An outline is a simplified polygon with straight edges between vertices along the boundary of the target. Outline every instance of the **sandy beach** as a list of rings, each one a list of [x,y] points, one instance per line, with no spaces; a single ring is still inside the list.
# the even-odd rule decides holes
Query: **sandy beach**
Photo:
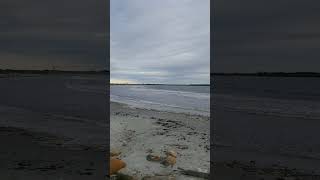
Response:
[[[179,169],[180,168],[202,172],[209,173],[210,166],[209,131],[209,117],[204,116],[160,111],[143,109],[131,107],[123,104],[113,102],[111,103],[110,142],[111,149],[115,149],[121,152],[120,158],[127,163],[127,167],[120,172],[131,175],[139,178],[147,176],[158,175],[171,175],[178,179],[202,179],[194,177],[182,175]],[[172,167],[166,167],[158,162],[153,162],[146,159],[147,155],[151,153],[163,156],[166,150],[173,150],[177,152],[177,163]]]
[[[320,162],[318,158],[313,155],[317,152],[309,153],[292,149],[284,144],[277,144],[280,138],[292,138],[292,141],[297,141],[302,134],[297,134],[294,138],[292,134],[284,135],[279,135],[280,132],[275,127],[273,132],[268,129],[276,126],[279,128],[287,128],[300,133],[304,128],[308,128],[310,132],[314,132],[319,123],[316,121],[309,122],[315,125],[311,127],[303,127],[299,124],[300,119],[278,117],[251,113],[228,111],[225,109],[216,108],[216,113],[215,117],[224,121],[216,121],[215,124],[217,129],[214,143],[213,152],[214,162],[213,167],[215,170],[213,173],[214,178],[225,180],[239,179],[250,180],[258,180],[262,179],[267,180],[288,179],[297,180],[307,180],[312,179],[316,180],[320,179],[320,171],[319,173]],[[282,151],[271,151],[268,149],[272,141],[276,146],[282,146]],[[254,147],[248,145],[244,147],[241,143],[253,142],[254,141]],[[218,127],[228,127],[228,131],[218,130]],[[244,118],[240,121],[231,121],[237,117]],[[228,137],[233,140],[226,141],[223,137]],[[260,119],[260,123],[254,123],[255,119]],[[235,126],[228,126],[232,124]],[[284,142],[290,142],[288,140]]]
[[[209,117],[179,113],[168,112],[137,108],[128,106],[124,104],[111,102],[111,127],[110,132],[111,144],[111,149],[121,152],[120,158],[127,163],[127,167],[119,172],[140,179],[147,176],[161,175],[165,179],[173,178],[178,179],[206,179],[187,175],[183,175],[179,168],[200,172],[209,173],[210,166],[209,131]],[[212,178],[222,180],[232,180],[236,179],[243,180],[278,180],[282,179],[289,180],[299,180],[320,179],[320,175],[310,170],[306,171],[302,168],[312,163],[318,167],[320,161],[307,159],[299,157],[290,157],[265,153],[252,152],[243,150],[236,151],[228,146],[217,142],[213,147],[213,153],[214,157]],[[164,155],[166,150],[173,150],[178,152],[177,163],[173,168],[164,166],[157,162],[150,162],[145,158],[149,154]],[[233,113],[229,112],[229,116],[244,116],[243,114]],[[217,117],[225,117],[225,114],[218,113]],[[237,127],[241,127],[238,123]],[[253,116],[257,118],[260,116]]]
[[[229,77],[217,76],[215,79],[215,90],[213,96],[213,122],[214,127],[212,136],[214,144],[213,148],[214,170],[213,175],[218,179],[224,180],[233,179],[257,180],[262,179],[299,179],[304,180],[315,179],[319,179],[320,172],[319,149],[319,128],[320,123],[319,108],[319,84],[315,83],[319,79],[311,78],[246,77]]]
[[[105,179],[106,171],[106,163],[104,159],[106,152],[93,148],[80,146],[64,147],[63,143],[65,139],[56,137],[45,133],[33,132],[28,131],[16,128],[4,127],[0,127],[0,140],[3,145],[0,151],[0,171],[1,179],[6,180],[6,179],[27,180],[42,180],[46,179],[51,180],[56,180],[60,179],[67,180],[77,179],[81,180],[98,179]]]
[[[83,180],[98,179],[105,179],[107,172],[107,159],[106,159],[108,143],[107,138],[108,127],[106,121],[106,92],[103,84],[105,77],[101,76],[73,75],[41,75],[37,76],[24,76],[5,78],[0,79],[1,88],[0,91],[0,141],[2,145],[0,151],[0,180],[68,180],[79,179]]]

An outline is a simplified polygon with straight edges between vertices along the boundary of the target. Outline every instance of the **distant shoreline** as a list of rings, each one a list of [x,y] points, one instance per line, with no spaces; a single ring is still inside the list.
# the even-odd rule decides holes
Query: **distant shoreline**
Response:
[[[320,77],[320,73],[312,72],[276,72],[258,72],[256,73],[211,73],[211,76],[245,76],[262,77]]]
[[[48,74],[106,74],[106,76],[109,72],[108,70],[90,71],[76,71],[58,70],[22,70],[4,69],[0,69],[0,74],[39,74],[43,75]]]
[[[210,86],[210,84],[147,84],[149,83],[143,84],[144,83],[138,84],[130,84],[122,83],[124,84],[120,83],[110,83],[110,85],[158,85],[173,86]]]

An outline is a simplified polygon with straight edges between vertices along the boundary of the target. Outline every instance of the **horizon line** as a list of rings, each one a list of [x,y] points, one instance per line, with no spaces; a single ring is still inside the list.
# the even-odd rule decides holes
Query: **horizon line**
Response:
[[[302,71],[298,72],[260,72],[242,73],[237,72],[231,73],[225,73],[221,72],[217,73],[210,73],[210,76],[215,76],[213,75],[220,76],[251,76],[268,77],[320,77],[320,72],[305,72]]]
[[[83,72],[108,72],[110,71],[106,69],[96,70],[69,70],[53,69],[0,69],[0,73],[6,73],[15,72],[19,73],[32,72],[72,72],[70,73],[74,72],[78,72],[76,73]]]
[[[199,86],[209,86],[210,84],[211,83],[207,84],[198,84],[194,83],[184,84],[180,84],[168,83],[170,84],[162,83],[110,83],[110,85],[171,85],[175,86],[180,85],[184,85]]]

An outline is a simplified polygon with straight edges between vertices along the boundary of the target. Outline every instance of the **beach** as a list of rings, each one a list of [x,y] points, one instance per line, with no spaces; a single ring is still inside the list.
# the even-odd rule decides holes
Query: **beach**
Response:
[[[288,179],[319,179],[320,170],[319,143],[318,138],[320,134],[318,130],[320,123],[319,85],[316,78],[290,77],[244,77],[234,76],[230,77],[218,76],[215,79],[215,88],[213,96],[213,123],[214,129],[212,130],[213,146],[213,158],[216,170],[213,175],[220,179],[275,179],[279,178]]]
[[[275,179],[319,179],[320,158],[319,153],[318,128],[320,124],[319,99],[317,79],[285,78],[267,78],[230,77],[226,78],[216,78],[213,99],[213,132],[212,137],[213,172],[210,172],[210,126],[208,90],[204,87],[154,86],[117,86],[117,93],[111,92],[110,117],[110,142],[111,150],[121,152],[119,157],[128,165],[119,172],[139,178],[156,175],[181,179],[205,179],[183,174],[182,169],[205,174],[211,173],[214,178],[221,180],[242,179],[246,180]],[[108,139],[107,135],[109,127],[106,121],[106,90],[104,85],[105,77],[98,76],[78,75],[48,76],[4,77],[0,79],[2,86],[0,96],[0,139],[4,145],[0,151],[0,175],[5,179],[106,179]],[[147,156],[151,154],[163,157],[169,149],[177,153],[176,163],[172,166],[165,166],[158,162],[147,160]],[[294,86],[303,82],[305,86]]]
[[[28,179],[37,180],[50,179],[54,180],[59,179],[67,180],[76,179],[105,179],[107,172],[107,151],[108,143],[107,138],[108,126],[106,122],[107,117],[106,112],[106,104],[105,77],[98,75],[73,75],[41,75],[6,77],[0,79],[1,88],[0,97],[0,138],[3,145],[0,151],[0,173],[1,179]]]
[[[102,159],[106,156],[106,152],[94,148],[78,146],[68,147],[63,146],[64,139],[59,138],[45,133],[40,133],[28,131],[21,129],[6,127],[8,128],[0,127],[0,140],[3,145],[0,151],[1,158],[0,165],[0,171],[1,179],[15,179],[20,180],[24,179],[41,180],[45,179],[52,180],[64,179],[68,180],[75,179],[83,180],[94,179],[105,179],[106,169],[106,161]]]
[[[124,173],[139,177],[149,176],[157,174],[168,175],[173,175],[178,179],[194,179],[194,177],[184,176],[179,173],[179,168],[194,170],[208,173],[210,168],[209,127],[210,122],[209,117],[179,113],[166,112],[154,110],[149,110],[137,108],[133,108],[123,104],[111,102],[110,145],[111,149],[115,149],[121,152],[120,158],[126,162],[127,166]],[[151,153],[164,156],[166,150],[173,150],[177,152],[177,163],[172,167],[166,167],[157,162],[151,162],[146,159],[147,155]]]
[[[189,170],[206,174],[210,174],[210,136],[209,99],[210,95],[209,86],[169,85],[111,85],[110,92],[110,146],[111,150],[120,151],[120,157],[128,166],[120,172],[131,175],[139,179],[148,176],[160,175],[177,179],[204,179],[197,177],[184,175],[182,170]],[[176,164],[167,167],[160,163],[148,160],[148,155],[166,157],[166,151],[173,151],[177,153],[176,160]]]

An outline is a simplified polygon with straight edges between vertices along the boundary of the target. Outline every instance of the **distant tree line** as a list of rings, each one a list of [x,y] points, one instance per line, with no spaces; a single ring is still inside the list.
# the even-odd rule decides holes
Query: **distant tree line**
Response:
[[[320,77],[320,73],[314,72],[259,72],[255,73],[211,73],[211,76],[250,76],[267,77]]]
[[[5,69],[0,69],[0,74],[106,74],[110,72],[108,70],[92,71],[74,71],[56,70],[23,70]]]
[[[111,85],[158,85],[173,86],[187,86],[185,85],[190,86],[208,86],[211,84],[164,84],[162,83],[163,84],[158,83],[160,84],[154,83],[134,83],[136,84],[128,83],[111,83]]]

